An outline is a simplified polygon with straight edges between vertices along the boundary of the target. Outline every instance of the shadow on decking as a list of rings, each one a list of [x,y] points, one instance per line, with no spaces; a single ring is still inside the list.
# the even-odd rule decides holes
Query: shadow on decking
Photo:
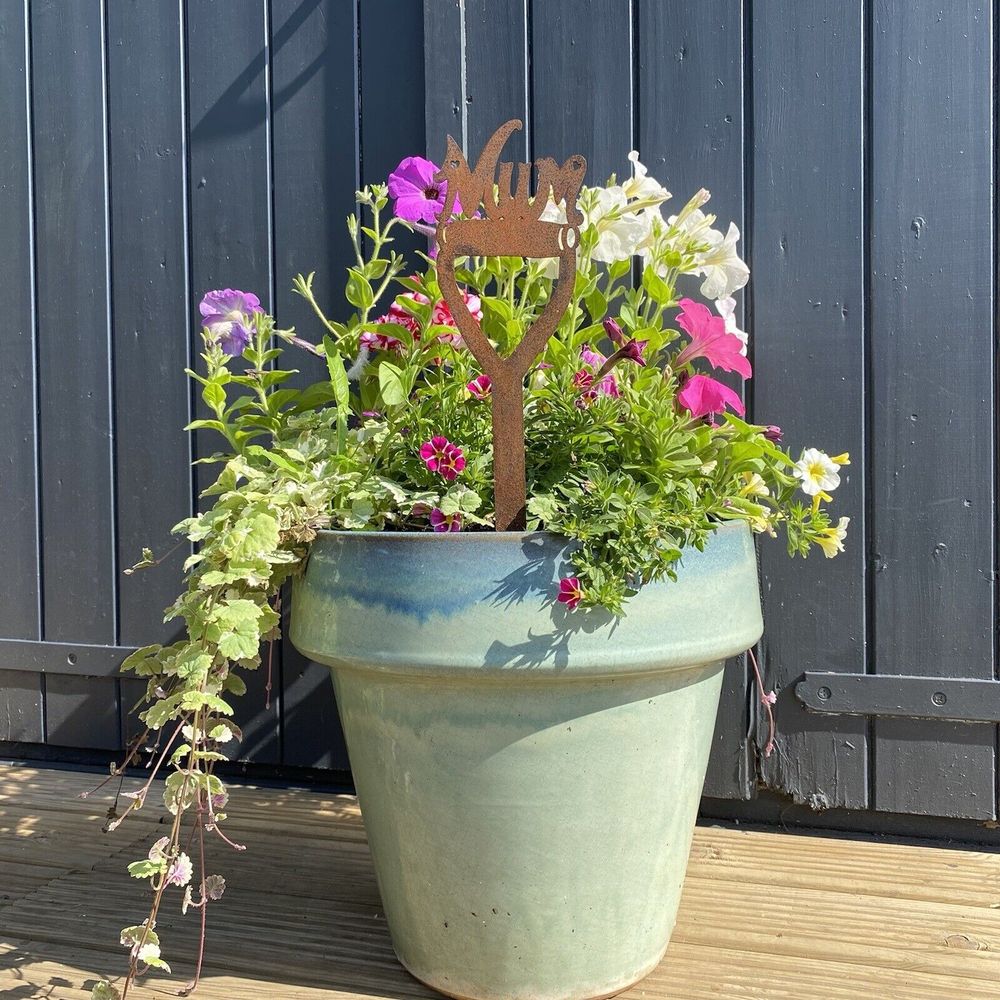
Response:
[[[624,996],[636,1000],[720,1000],[734,996],[806,1000],[995,1000],[1000,973],[1000,856],[984,851],[753,831],[730,826],[698,828],[676,932],[661,968]],[[229,807],[228,834],[249,847],[239,858],[217,841],[208,866],[227,876],[227,894],[209,913],[207,956],[199,1000],[415,1000],[434,996],[398,966],[392,951],[355,799],[298,790],[236,787]],[[153,803],[112,834],[100,833],[107,797],[78,798],[79,792],[95,784],[93,775],[0,766],[0,995],[6,1000],[85,1000],[96,978],[122,973],[126,955],[116,942],[120,926],[142,919],[147,895],[125,872],[126,863],[142,856],[163,828]],[[150,978],[129,996],[133,1000],[174,996],[190,974],[197,933],[197,916],[181,917],[179,891],[162,912],[158,930],[175,974]]]

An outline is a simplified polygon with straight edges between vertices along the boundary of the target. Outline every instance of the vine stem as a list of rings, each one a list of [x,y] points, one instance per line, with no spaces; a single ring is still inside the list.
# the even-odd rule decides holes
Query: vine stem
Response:
[[[194,975],[181,992],[181,996],[187,996],[196,990],[199,984],[202,970],[206,938],[207,912],[206,876],[203,815],[205,810],[204,800],[211,798],[207,791],[200,796],[196,822],[199,844],[201,882],[200,929],[198,953]]]
[[[765,710],[768,720],[769,729],[767,742],[764,749],[764,755],[767,759],[775,749],[775,743],[776,727],[772,708],[775,698],[774,692],[765,692],[762,675],[753,650],[751,647],[747,652],[754,672],[760,700]]]

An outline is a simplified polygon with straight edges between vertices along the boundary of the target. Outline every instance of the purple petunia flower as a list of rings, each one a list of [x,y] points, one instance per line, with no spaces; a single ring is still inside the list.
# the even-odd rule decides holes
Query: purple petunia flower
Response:
[[[452,443],[442,436],[436,436],[421,446],[420,456],[429,470],[438,473],[446,480],[453,481],[466,465],[466,460],[461,448]]]
[[[440,533],[457,532],[461,530],[461,515],[457,513],[445,515],[439,508],[433,508],[429,514],[429,521],[435,533]]]
[[[405,221],[434,224],[443,209],[447,191],[447,182],[434,180],[440,168],[431,161],[419,156],[411,156],[403,159],[388,178],[388,193],[394,200],[394,214]],[[455,211],[460,212],[460,207],[456,200]]]
[[[199,307],[204,326],[212,338],[228,356],[235,357],[241,355],[252,339],[252,315],[263,312],[258,297],[252,293],[231,289],[208,291],[201,300]]]

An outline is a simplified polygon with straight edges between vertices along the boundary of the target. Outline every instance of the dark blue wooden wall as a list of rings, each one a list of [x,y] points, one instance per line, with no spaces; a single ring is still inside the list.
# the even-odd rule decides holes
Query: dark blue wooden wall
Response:
[[[851,451],[853,462],[836,499],[853,524],[847,552],[836,561],[788,562],[778,542],[760,545],[767,630],[759,651],[768,686],[778,690],[779,752],[763,760],[761,722],[742,660],[730,663],[707,794],[749,800],[765,787],[812,806],[992,819],[997,815],[997,726],[808,716],[796,703],[791,684],[805,670],[996,678],[996,14],[993,4],[972,0],[933,5],[896,0],[301,0],[4,0],[0,5],[0,252],[7,312],[0,412],[2,450],[0,568],[7,585],[0,615],[0,736],[8,753],[33,754],[39,746],[112,750],[120,746],[135,689],[112,678],[120,648],[160,638],[159,613],[176,591],[181,550],[159,572],[121,576],[142,545],[169,550],[168,528],[193,507],[192,445],[179,431],[194,406],[180,371],[192,355],[199,293],[220,284],[255,289],[285,323],[309,323],[288,285],[296,270],[316,270],[320,287],[336,297],[347,261],[343,227],[357,184],[382,179],[404,154],[441,155],[449,131],[473,153],[501,120],[524,118],[524,155],[586,154],[592,181],[625,169],[632,147],[680,202],[705,185],[720,219],[739,224],[754,277],[741,302],[757,375],[745,393],[754,416],[786,427],[788,443]],[[264,672],[245,700],[246,756],[257,763],[345,768],[327,677],[286,646],[275,655],[272,706],[264,710]]]

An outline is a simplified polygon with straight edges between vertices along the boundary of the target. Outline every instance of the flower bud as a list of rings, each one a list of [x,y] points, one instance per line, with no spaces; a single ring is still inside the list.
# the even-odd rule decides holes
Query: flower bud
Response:
[[[624,339],[623,332],[618,322],[611,317],[606,317],[603,322],[604,330],[611,341],[616,345],[621,345]]]
[[[768,425],[764,427],[762,432],[764,437],[770,441],[777,443],[782,440],[783,433],[780,427],[776,425]]]

